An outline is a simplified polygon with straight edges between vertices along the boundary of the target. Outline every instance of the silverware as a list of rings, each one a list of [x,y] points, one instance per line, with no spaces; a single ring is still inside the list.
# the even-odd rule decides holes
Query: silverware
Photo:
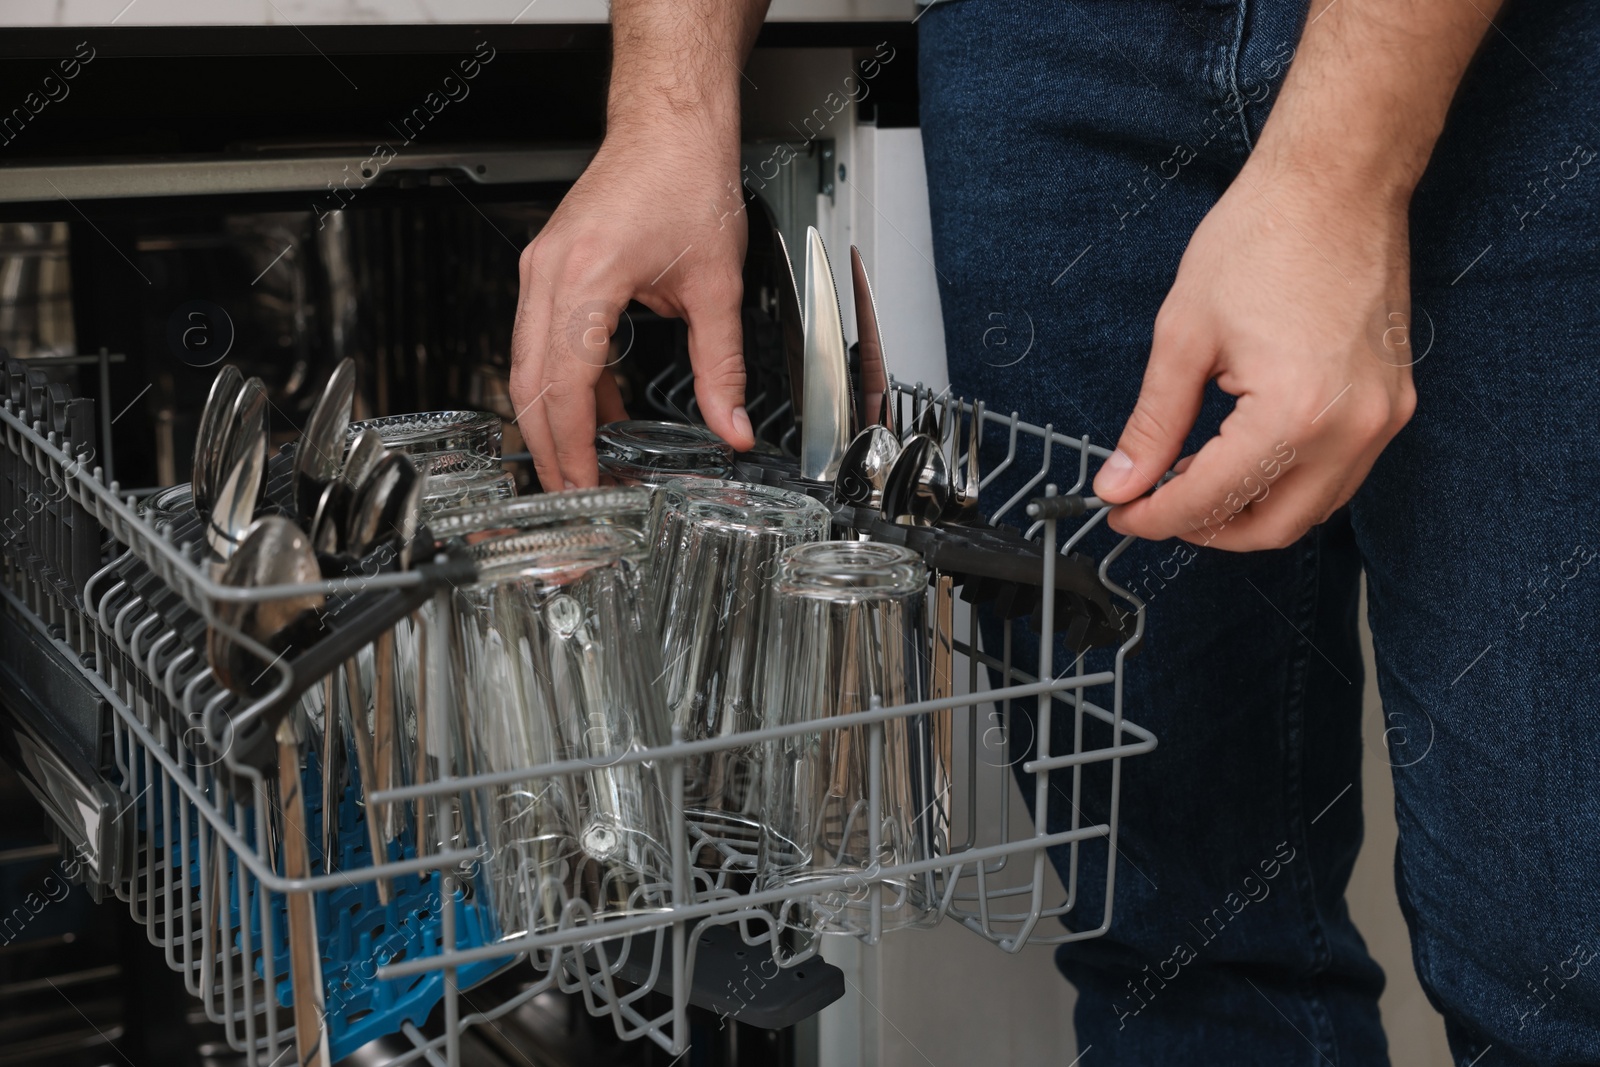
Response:
[[[244,380],[240,371],[234,365],[224,365],[214,380],[201,415],[196,438],[191,477],[193,500],[198,513],[203,516],[209,514],[215,491],[216,467],[224,459],[221,455],[222,437]]]
[[[212,501],[205,533],[209,544],[217,558],[226,561],[233,555],[251,525],[265,480],[267,436],[267,398],[264,385],[258,377],[243,382],[228,420],[224,461],[219,470],[225,476]]]
[[[824,245],[815,227],[809,227],[805,269],[805,302],[804,416],[801,427],[801,475],[805,480],[826,482],[834,479],[849,441],[852,403],[850,395],[847,354],[837,294]]]
[[[778,314],[785,359],[789,376],[793,416],[798,426],[803,419],[805,404],[805,322],[790,257],[781,233],[774,222],[774,234],[784,267],[784,277],[777,286]]]
[[[851,260],[861,372],[860,423],[865,428],[852,439],[841,461],[835,484],[835,496],[847,503],[866,508],[881,508],[889,474],[903,447],[896,429],[896,414],[890,393],[890,378],[884,354],[874,299],[859,249],[852,245]]]
[[[298,445],[293,466],[291,498],[302,526],[310,526],[325,487],[337,477],[343,462],[347,430],[352,414],[355,384],[355,363],[348,356],[336,366],[314,408]]]
[[[270,664],[240,645],[226,631],[242,634],[281,656],[288,651],[290,636],[307,614],[323,606],[326,597],[318,591],[288,597],[246,601],[221,601],[216,608],[218,625],[207,634],[207,659],[220,684],[239,693],[254,693]],[[223,585],[246,588],[314,582],[320,580],[320,571],[306,535],[291,522],[278,516],[267,516],[254,523],[222,571],[220,580]]]
[[[363,557],[381,544],[395,543],[402,568],[407,565],[419,523],[423,481],[409,455],[389,452],[376,463],[356,495],[346,551]],[[392,785],[397,754],[394,697],[394,631],[383,631],[374,645],[374,700],[370,725],[360,690],[357,660],[347,661],[346,670],[363,797]],[[369,799],[365,814],[374,865],[388,862],[387,844],[397,837],[395,808],[388,806],[380,812]],[[376,885],[380,901],[386,904],[392,891],[387,879],[378,879]]]
[[[407,513],[407,500],[414,495],[420,504],[421,478],[410,457],[400,453],[389,453],[379,460],[356,493],[344,547],[348,553],[361,557],[397,536],[402,543],[414,535],[416,520]],[[411,524],[409,533],[403,528],[408,519]]]
[[[312,896],[306,892],[287,892],[286,901],[296,1051],[301,1067],[326,1067],[331,1061],[324,1019],[324,991]],[[301,740],[297,714],[286,714],[277,727],[280,805],[283,818],[282,847],[285,878],[304,879],[311,875],[299,753]]]
[[[915,433],[908,441],[891,469],[884,487],[881,513],[886,520],[904,525],[925,526],[933,525],[945,511],[949,501],[949,478],[942,447],[933,437]]]
[[[875,301],[868,276],[859,249],[851,245],[852,283],[859,350],[861,390],[856,400],[860,426],[865,429],[880,424],[892,432],[896,429],[892,406],[889,402],[890,376],[883,347]]]
[[[381,433],[377,428],[368,427],[355,434],[338,479],[351,489],[352,495],[367,479],[388,451]]]
[[[953,516],[957,521],[970,521],[980,518],[979,500],[980,474],[978,453],[979,449],[979,429],[982,418],[982,402],[974,402],[970,417],[966,445],[965,468],[963,473],[959,460],[953,467],[955,475],[952,500]]]

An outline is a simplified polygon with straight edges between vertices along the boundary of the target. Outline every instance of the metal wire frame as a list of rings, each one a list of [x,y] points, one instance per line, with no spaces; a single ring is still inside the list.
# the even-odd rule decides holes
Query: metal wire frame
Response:
[[[1100,838],[1117,847],[1121,760],[1152,750],[1156,738],[1123,715],[1124,656],[1142,639],[1144,605],[1107,574],[1130,540],[1125,539],[1099,563],[1099,580],[1137,619],[1133,635],[1115,652],[1113,669],[1089,673],[1080,658],[1058,677],[1053,670],[1054,599],[1043,598],[1038,679],[1013,665],[1013,627],[1007,623],[998,656],[972,638],[955,646],[967,660],[967,694],[706,741],[685,741],[608,760],[606,765],[652,761],[665,772],[672,822],[670,876],[657,888],[666,906],[643,914],[607,914],[571,901],[557,927],[498,944],[407,959],[379,967],[377,978],[394,978],[442,969],[446,976],[445,1033],[431,1039],[410,1028],[414,1048],[390,1062],[459,1063],[459,1034],[466,1025],[488,1024],[548,988],[579,994],[591,1013],[611,1017],[620,1037],[649,1038],[674,1053],[686,1047],[689,989],[701,933],[711,925],[736,924],[746,945],[767,947],[780,967],[793,967],[817,950],[814,941],[797,952],[785,945],[772,909],[795,893],[784,889],[749,891],[740,877],[754,870],[754,841],[733,827],[691,822],[683,815],[684,761],[695,755],[805,733],[865,726],[872,751],[881,752],[886,721],[941,712],[965,716],[967,752],[951,797],[952,810],[964,807],[967,834],[936,857],[811,883],[811,894],[867,889],[873,944],[881,931],[883,883],[925,875],[937,885],[937,909],[1005,949],[1098,936],[1110,925],[1116,864],[1107,863],[1103,915],[1093,928],[1059,934],[1041,932],[1038,922],[1070,913],[1076,903],[1079,845]],[[273,859],[269,788],[258,772],[223,755],[227,770],[206,765],[190,733],[211,721],[260,709],[273,694],[242,712],[200,659],[177,642],[108,565],[88,583],[81,612],[46,596],[5,599],[49,636],[47,618],[60,621],[71,639],[49,638],[96,656],[85,673],[113,708],[116,767],[143,816],[135,865],[117,892],[234,1047],[255,1063],[271,1063],[293,1047],[292,1018],[277,1005],[274,955],[253,942],[259,931],[272,929],[274,896],[318,891],[408,873],[439,872],[444,888],[441,919],[448,947],[458,918],[452,885],[486,857],[466,848],[296,880],[280,876]],[[115,537],[209,620],[223,601],[407,584],[408,574],[241,592],[214,583],[190,547],[175,545],[54,437],[29,426],[6,405],[0,412],[8,448],[101,521]],[[1046,810],[1053,774],[1071,770],[1072,824],[1012,839],[1008,830],[1010,782],[985,790],[976,767],[979,708],[992,703],[998,715],[1021,698],[1037,700],[1038,747],[1022,767],[1035,775],[1036,810]],[[1073,493],[1086,485],[1090,458],[1109,454],[1099,446],[962,402],[985,432],[1006,434],[1007,456],[982,479],[985,487],[1019,461],[1019,441],[1031,437],[1041,445],[1040,467],[992,516],[998,520],[1033,494],[1055,492],[1047,482],[1058,447],[1077,463]],[[509,1001],[480,1010],[454,983],[459,967],[512,953],[527,956],[544,975]],[[378,805],[433,797],[446,804],[470,790],[589,770],[591,761],[572,760],[492,774],[402,786],[367,798]],[[1043,535],[1043,586],[1053,588],[1057,553],[1069,551],[1104,517],[1102,508],[1060,539],[1057,519],[1036,523],[1030,534]],[[1085,825],[1080,816],[1085,765],[1111,763],[1106,821]],[[1052,905],[1045,900],[1047,849],[1069,849],[1065,901]],[[1052,753],[1050,725],[1058,704],[1073,715],[1073,751]],[[671,976],[671,1008],[649,1017],[643,997]],[[649,959],[645,982],[623,983],[621,964],[640,953]],[[257,920],[228,930],[216,917],[234,901]],[[1085,746],[1086,718],[1111,726],[1110,744]],[[881,781],[869,781],[869,827],[881,824]],[[999,813],[999,841],[979,840],[979,815]],[[228,792],[229,778],[249,793],[250,804]],[[1011,753],[1011,730],[1005,728],[1001,752]],[[1108,691],[1109,701],[1088,700],[1089,691]],[[1008,684],[991,686],[987,667]]]

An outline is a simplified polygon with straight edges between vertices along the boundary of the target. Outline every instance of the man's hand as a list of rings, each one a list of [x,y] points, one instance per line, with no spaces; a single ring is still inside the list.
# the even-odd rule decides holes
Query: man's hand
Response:
[[[686,318],[700,411],[710,429],[741,450],[755,443],[743,405],[742,266],[748,233],[739,178],[739,72],[765,10],[765,0],[617,0],[613,5],[614,61],[607,136],[594,159],[520,260],[521,290],[513,336],[510,394],[541,483],[547,490],[598,483],[593,437],[597,423],[626,417],[610,368],[610,339],[629,300],[636,300],[661,315]]]
[[[1153,539],[1175,538],[1238,551],[1289,545],[1351,498],[1385,445],[1409,419],[1417,403],[1411,380],[1408,201],[1442,127],[1449,102],[1499,0],[1324,0],[1315,3],[1299,51],[1254,154],[1193,236],[1155,324],[1152,350],[1136,410],[1094,484],[1096,495],[1121,506],[1109,515],[1113,529]],[[1178,476],[1140,500],[1174,461],[1200,409],[1204,385],[1211,379],[1239,400],[1214,439],[1175,465]]]
[[[1253,160],[1199,226],[1180,264],[1177,278],[1156,319],[1153,346],[1138,404],[1118,443],[1126,464],[1110,459],[1094,482],[1099,495],[1112,502],[1130,500],[1149,487],[1174,462],[1199,410],[1205,383],[1212,378],[1238,401],[1216,436],[1182,464],[1182,473],[1152,494],[1111,512],[1114,529],[1156,540],[1172,537],[1234,551],[1290,545],[1351,497],[1383,448],[1416,406],[1403,323],[1409,322],[1407,220],[1403,207],[1359,201],[1352,204],[1318,189],[1315,176],[1268,173]]]

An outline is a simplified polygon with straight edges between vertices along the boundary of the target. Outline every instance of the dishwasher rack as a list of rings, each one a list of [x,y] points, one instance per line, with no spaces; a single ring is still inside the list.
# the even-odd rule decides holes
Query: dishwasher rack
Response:
[[[314,657],[277,658],[219,622],[219,606],[242,599],[302,596],[309,590],[360,601],[405,591],[404,605],[358,615],[364,630],[343,635],[350,648],[368,641],[461,575],[443,566],[247,592],[216,583],[197,546],[175,542],[92,463],[94,452],[15,395],[1,404],[0,507],[28,515],[4,536],[4,616],[68,672],[111,738],[110,757],[91,767],[123,802],[101,844],[89,875],[124,901],[227,1039],[253,1066],[295,1059],[283,912],[287,894],[312,894],[322,955],[343,965],[324,980],[328,1022],[343,1052],[376,1031],[404,1034],[410,1046],[384,1063],[460,1064],[460,1035],[552,989],[579,995],[590,1014],[608,1017],[623,1038],[648,1038],[674,1054],[688,1047],[690,1004],[760,1025],[786,1025],[842,994],[838,971],[821,964],[818,938],[800,942],[780,928],[774,912],[794,890],[752,891],[756,841],[744,827],[690,820],[683,813],[686,758],[805,732],[864,726],[877,752],[891,719],[949,714],[957,746],[946,848],[931,859],[816,881],[810,891],[864,898],[872,918],[865,942],[878,940],[886,881],[929,878],[939,916],[949,916],[1006,952],[1098,936],[1110,925],[1117,864],[1106,862],[1103,910],[1064,930],[1043,922],[1072,914],[1078,906],[1078,849],[1093,841],[1116,851],[1122,761],[1154,749],[1157,738],[1123,714],[1123,671],[1144,632],[1144,604],[1108,573],[1132,539],[1124,539],[1090,567],[1125,627],[1108,670],[1088,671],[1082,655],[1058,674],[1054,658],[1058,598],[1044,595],[1037,604],[1038,675],[1013,663],[1014,643],[1035,637],[1006,619],[999,650],[981,647],[976,602],[953,643],[966,693],[745,734],[626,753],[621,762],[650,762],[665,777],[672,816],[670,879],[649,889],[658,907],[614,914],[569,900],[556,928],[497,942],[483,938],[470,888],[478,851],[448,847],[301,879],[286,878],[276,853],[268,774],[233,745],[234,731],[315,696]],[[1042,589],[1057,589],[1057,571],[1106,515],[1078,497],[1104,447],[965,403],[986,435],[1003,434],[1008,454],[983,483],[1037,461],[1037,469],[991,517],[991,522],[1031,515]],[[232,695],[212,680],[193,631],[179,632],[154,605],[164,600],[253,648],[274,676],[270,692],[253,701]],[[576,760],[462,778],[415,783],[360,799],[370,804],[455,803],[470,790],[583,772],[590,763]],[[1031,772],[1038,811],[1053,787],[1071,796],[1075,815],[1067,828],[1010,832],[1012,766]],[[94,574],[62,577],[41,542],[86,519],[107,536]],[[510,1000],[478,1004],[473,984],[522,961],[531,979]],[[407,907],[371,924],[378,879],[406,888]],[[1047,849],[1069,850],[1065,898],[1049,897]],[[1012,741],[1013,701],[1035,705],[1036,740]],[[1072,749],[1053,752],[1051,719],[1071,716]],[[881,825],[877,780],[869,789],[868,826]],[[315,753],[304,767],[307,797],[317,796]],[[1090,787],[1104,821],[1081,818]],[[398,943],[371,933],[414,925]],[[1071,487],[1059,497],[1050,475],[1060,469]],[[1096,763],[1109,766],[1104,782],[1085,775]],[[84,836],[84,827],[64,827],[69,844]]]

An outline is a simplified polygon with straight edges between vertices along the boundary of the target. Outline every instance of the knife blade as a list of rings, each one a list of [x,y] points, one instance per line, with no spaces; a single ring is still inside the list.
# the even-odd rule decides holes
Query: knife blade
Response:
[[[801,428],[801,476],[808,481],[833,481],[849,441],[852,405],[848,376],[847,356],[837,292],[823,241],[815,227],[808,227],[805,270],[804,403],[805,416]]]
[[[897,432],[892,405],[889,401],[889,372],[884,354],[874,297],[863,260],[858,248],[851,245],[852,278],[860,361],[859,425],[864,428],[879,423],[892,432]]]
[[[773,232],[782,260],[783,272],[777,283],[778,314],[785,359],[789,376],[792,412],[797,426],[804,417],[804,386],[805,330],[803,314],[791,260],[781,233],[773,222]]]

